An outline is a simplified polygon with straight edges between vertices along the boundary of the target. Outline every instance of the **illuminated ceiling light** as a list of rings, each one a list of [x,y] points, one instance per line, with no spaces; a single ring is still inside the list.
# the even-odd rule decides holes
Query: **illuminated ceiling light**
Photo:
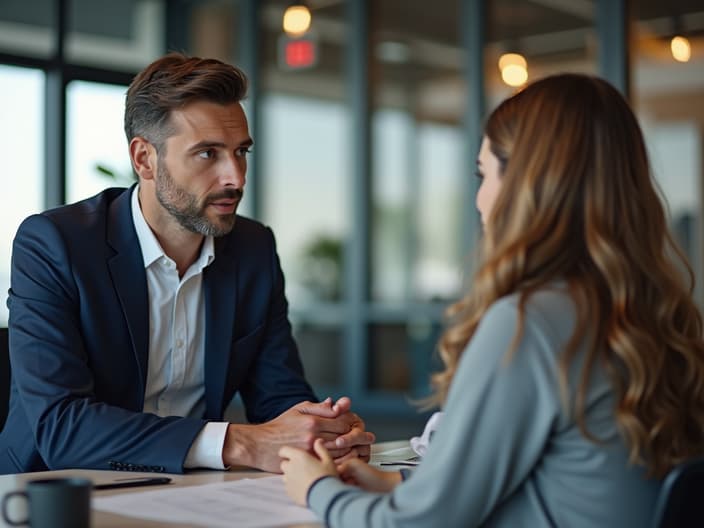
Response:
[[[518,65],[527,70],[527,63],[525,59],[522,55],[515,53],[507,53],[502,55],[499,59],[498,65],[500,70],[502,70],[506,67],[510,65]]]
[[[689,62],[691,55],[691,47],[689,41],[686,37],[680,36],[676,36],[671,39],[670,45],[671,51],[674,59],[680,62]]]
[[[298,37],[303,35],[310,28],[311,22],[311,15],[310,11],[306,5],[300,2],[295,2],[288,7],[285,12],[283,18],[283,29],[286,34],[292,37]]]
[[[522,55],[514,53],[508,53],[501,56],[498,63],[502,79],[507,85],[514,87],[522,86],[528,79],[527,64],[526,60]]]

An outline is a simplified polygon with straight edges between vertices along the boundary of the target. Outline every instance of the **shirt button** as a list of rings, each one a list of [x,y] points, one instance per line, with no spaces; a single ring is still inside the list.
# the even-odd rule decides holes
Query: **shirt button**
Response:
[[[183,347],[184,343],[182,339],[177,339],[176,344],[177,348],[181,349]]]

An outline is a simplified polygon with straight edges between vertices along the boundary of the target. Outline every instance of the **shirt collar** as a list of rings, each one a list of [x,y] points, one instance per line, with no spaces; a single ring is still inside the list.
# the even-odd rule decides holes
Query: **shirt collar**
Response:
[[[214,259],[214,236],[206,236],[201,248],[201,251],[198,260],[192,265],[196,266],[199,272],[209,265]]]
[[[138,197],[139,185],[136,185],[133,190],[131,200],[133,222],[141,249],[143,257],[145,269],[161,258],[169,258],[163,250],[143,215]],[[193,265],[201,270],[210,264],[214,259],[214,240],[213,236],[206,236],[201,248],[201,251],[198,259]]]

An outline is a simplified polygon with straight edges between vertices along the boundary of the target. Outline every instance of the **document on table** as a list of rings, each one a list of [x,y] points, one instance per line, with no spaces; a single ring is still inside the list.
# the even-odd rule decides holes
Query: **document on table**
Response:
[[[382,451],[374,451],[370,464],[384,469],[384,466],[414,466],[419,464],[420,459],[410,446],[408,442],[389,442],[389,448]]]
[[[292,525],[302,523],[316,523],[321,521],[308,509],[298,506],[286,495],[282,476],[273,476],[251,479],[246,479],[194,486],[175,487],[157,490],[128,493],[104,497],[92,497],[92,508],[125,516],[164,522],[218,528],[246,527],[253,528]]]

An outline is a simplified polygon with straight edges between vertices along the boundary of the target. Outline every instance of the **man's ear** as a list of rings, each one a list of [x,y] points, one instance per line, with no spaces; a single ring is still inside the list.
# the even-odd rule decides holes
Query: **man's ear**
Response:
[[[129,153],[134,170],[140,178],[147,180],[155,178],[157,170],[157,152],[153,145],[146,139],[136,135],[130,142],[129,147]]]

